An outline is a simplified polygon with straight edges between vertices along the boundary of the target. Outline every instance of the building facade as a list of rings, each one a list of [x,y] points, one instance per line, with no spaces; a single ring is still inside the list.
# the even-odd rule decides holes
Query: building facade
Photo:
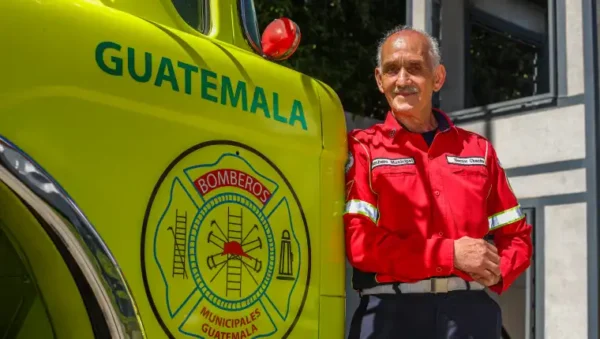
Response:
[[[503,311],[504,325],[509,337],[514,339],[563,338],[598,338],[598,238],[599,160],[597,148],[600,143],[598,73],[598,8],[595,0],[406,0],[407,12],[406,23],[428,31],[439,39],[443,61],[447,69],[447,80],[435,103],[450,115],[457,125],[485,136],[492,141],[530,223],[534,226],[534,260],[529,270],[503,295],[496,297]],[[347,323],[348,327],[357,302],[357,297],[350,284],[351,272],[348,265]],[[367,127],[378,121],[359,117],[347,113],[348,129]]]

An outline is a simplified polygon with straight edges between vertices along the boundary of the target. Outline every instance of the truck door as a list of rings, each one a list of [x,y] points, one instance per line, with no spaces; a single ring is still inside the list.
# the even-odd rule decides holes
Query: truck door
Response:
[[[110,130],[110,135],[98,136],[102,141],[94,151],[110,158],[129,174],[116,174],[106,194],[122,196],[105,204],[108,209],[121,211],[119,225],[137,225],[106,240],[115,246],[116,256],[124,259],[124,265],[142,265],[142,280],[146,297],[139,301],[157,320],[148,325],[148,331],[160,330],[175,337],[314,337],[318,336],[319,290],[313,285],[318,279],[318,238],[321,140],[319,102],[310,78],[269,61],[255,54],[211,37],[211,31],[196,36],[152,22],[136,22],[135,35],[121,31],[131,19],[114,15],[107,29],[89,37],[89,47],[95,50],[95,91],[102,99],[85,105],[85,111],[111,118],[95,122]],[[142,258],[137,262],[126,259],[130,250],[120,244],[123,238],[135,239],[141,233]],[[205,27],[186,12],[185,6],[174,6],[181,17]],[[114,217],[97,215],[102,224],[109,224]],[[204,19],[213,20],[220,12],[211,10]],[[131,187],[124,195],[119,187]],[[240,12],[241,17],[251,12]]]

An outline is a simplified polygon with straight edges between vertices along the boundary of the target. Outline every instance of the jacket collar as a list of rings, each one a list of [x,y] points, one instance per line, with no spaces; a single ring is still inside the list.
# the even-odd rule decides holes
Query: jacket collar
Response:
[[[408,132],[398,121],[393,114],[392,111],[388,111],[386,118],[383,125],[384,132],[393,138],[402,132]],[[434,115],[437,120],[438,124],[438,130],[441,132],[445,132],[451,130],[457,131],[455,126],[446,113],[438,109],[434,108],[432,110]]]

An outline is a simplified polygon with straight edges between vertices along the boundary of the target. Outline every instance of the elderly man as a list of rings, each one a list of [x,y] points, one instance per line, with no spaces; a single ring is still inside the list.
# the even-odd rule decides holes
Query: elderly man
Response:
[[[532,251],[531,232],[492,145],[483,137],[455,126],[442,111],[432,108],[432,94],[442,88],[446,76],[436,41],[426,33],[403,26],[386,34],[378,49],[378,64],[375,70],[377,85],[386,98],[390,108],[385,121],[364,130],[355,130],[349,133],[349,158],[346,168],[347,203],[344,217],[347,255],[353,268],[353,285],[362,298],[352,320],[349,338],[500,338],[502,324],[500,306],[485,292],[486,287],[499,294],[506,290],[520,274],[528,268]],[[494,245],[483,239],[492,238]]]

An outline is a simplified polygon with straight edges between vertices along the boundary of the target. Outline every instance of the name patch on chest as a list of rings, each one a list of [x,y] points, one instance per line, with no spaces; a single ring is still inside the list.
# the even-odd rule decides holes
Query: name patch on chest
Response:
[[[372,161],[372,169],[382,166],[398,166],[413,165],[416,163],[415,162],[414,158],[398,158],[394,159],[382,158],[377,158]]]
[[[484,166],[486,165],[484,157],[462,157],[450,156],[446,156],[447,160],[448,163],[451,164],[467,166]]]

